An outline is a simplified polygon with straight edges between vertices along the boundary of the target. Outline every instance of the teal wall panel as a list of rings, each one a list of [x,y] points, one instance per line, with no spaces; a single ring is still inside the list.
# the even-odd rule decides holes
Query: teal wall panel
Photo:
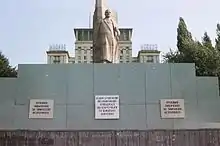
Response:
[[[145,99],[146,89],[144,88],[146,83],[145,80],[145,75],[146,65],[142,64],[121,64],[119,67],[119,76],[118,89],[120,97],[120,103],[128,105],[129,104],[135,104],[144,105],[145,103]]]
[[[147,120],[147,129],[173,129],[174,123],[173,124],[173,119],[161,119],[160,112],[160,107],[159,103],[157,104],[147,104],[146,108]]]
[[[117,95],[119,94],[119,65],[109,64],[98,64],[94,65],[94,80],[93,84],[94,92],[95,95],[106,95],[110,94]]]
[[[129,64],[57,64],[49,65],[45,64],[25,65],[19,65],[18,72],[18,78],[0,78],[0,129],[51,129],[55,130],[62,129],[83,130],[96,129],[137,129],[141,130],[148,129],[177,129],[186,128],[191,129],[200,128],[206,126],[215,127],[220,120],[219,112],[220,110],[220,101],[218,87],[218,80],[214,77],[195,77],[195,64],[150,64],[133,63]],[[94,95],[110,95],[117,94],[120,96],[120,120],[94,120]],[[54,119],[47,120],[41,119],[28,119],[29,103],[29,99],[54,99],[55,103],[54,112]],[[160,108],[159,99],[171,99],[173,98],[181,98],[185,99],[185,109],[186,115],[185,119],[161,119],[160,114]]]
[[[13,126],[15,122],[14,117],[15,113],[13,112],[15,111],[14,108],[14,100],[10,99],[6,100],[1,100],[0,105],[0,129],[13,129]],[[1,94],[0,96],[2,97]],[[21,122],[23,122],[22,120]]]
[[[219,99],[219,92],[218,79],[215,77],[198,77],[196,78],[197,88],[197,95],[198,99],[211,100],[215,100]]]
[[[68,75],[66,76],[67,80],[67,87],[66,85],[67,93],[67,104],[83,105],[87,104],[85,105],[93,104],[93,82],[94,78],[93,77],[93,66],[88,64],[83,65],[77,64],[73,66],[72,65],[68,66],[68,70],[66,70],[66,71]]]
[[[170,64],[171,72],[171,92],[172,98],[183,99],[185,99],[185,102],[190,102],[190,103],[194,101],[195,103],[197,102],[196,93],[196,83],[195,72],[195,68],[194,64]]]
[[[54,108],[54,118],[52,119],[28,119],[28,115],[29,107],[28,105],[21,105],[15,106],[14,111],[14,118],[13,116],[14,121],[13,128],[16,129],[22,129],[41,130],[53,130],[53,129],[57,130],[66,129],[66,106],[64,105],[56,105],[55,103]]]
[[[21,67],[21,69],[26,69],[19,72],[19,76],[17,80],[18,85],[17,88],[16,95],[17,93],[16,99],[16,103],[19,104],[28,104],[30,98],[31,99],[35,99],[33,98],[42,99],[55,99],[57,104],[66,104],[66,97],[67,91],[66,93],[67,87],[67,65],[20,65],[19,68],[20,70],[20,66],[27,66],[25,67]]]
[[[186,102],[185,103],[185,118],[183,119],[174,119],[174,129],[192,129],[199,128],[199,122],[200,124],[199,117],[198,104],[193,101],[194,102],[188,102],[190,101]]]
[[[146,67],[146,86],[145,84],[146,92],[146,102],[149,103],[158,103],[160,99],[164,99],[171,98],[171,85],[170,68],[170,64],[147,64]]]
[[[87,106],[79,105],[69,105],[67,111],[68,111],[67,116],[67,129],[84,130],[90,129],[95,130],[108,129],[146,129],[146,124],[145,107],[144,105],[140,105],[136,106],[137,105],[121,105],[120,108],[120,119],[118,120],[95,120],[94,115],[94,106],[92,105]]]
[[[0,78],[0,98],[1,102],[2,102],[6,101],[10,99],[14,99],[16,97],[14,96],[17,88],[17,78]]]
[[[198,118],[197,118],[199,122],[204,123],[204,122],[213,123],[219,123],[220,121],[220,99],[216,99],[218,100],[199,100],[198,103],[198,110],[197,114]]]

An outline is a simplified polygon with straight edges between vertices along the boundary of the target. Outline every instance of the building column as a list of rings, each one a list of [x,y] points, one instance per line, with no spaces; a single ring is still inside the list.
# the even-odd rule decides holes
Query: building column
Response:
[[[129,36],[128,37],[130,42],[131,38],[131,31],[129,29],[128,34]]]
[[[84,30],[82,30],[82,41],[84,41]]]
[[[76,30],[76,40],[78,40],[78,30]]]
[[[88,42],[90,39],[90,31],[88,31]]]

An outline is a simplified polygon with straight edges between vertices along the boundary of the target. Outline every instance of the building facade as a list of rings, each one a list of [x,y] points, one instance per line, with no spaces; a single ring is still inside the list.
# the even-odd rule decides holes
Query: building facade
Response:
[[[92,39],[93,41],[93,33],[92,29],[86,28],[76,28],[75,30],[74,28],[75,44],[75,55],[74,57],[70,57],[69,54],[64,47],[61,49],[56,47],[56,46],[60,47],[58,46],[60,45],[54,45],[55,47],[50,47],[49,51],[47,51],[47,62],[48,64],[59,63],[92,63],[93,61],[93,47],[92,49],[93,44]],[[120,62],[123,63],[127,63],[132,62],[133,58],[132,57],[132,28],[124,28],[120,29],[121,34],[119,43],[120,55]],[[61,59],[64,55],[66,60],[67,61],[57,61],[57,59]]]
[[[136,59],[137,59],[137,62],[142,63],[160,63],[160,51],[158,51],[158,49],[156,48],[158,48],[156,44],[144,44],[146,45],[142,45],[141,49],[138,53],[138,55]]]
[[[69,55],[68,51],[66,51],[66,46],[63,44],[55,44],[57,45],[52,45],[50,46],[48,51],[46,52],[47,54],[47,64],[65,64],[70,62],[70,58],[71,58]]]
[[[83,28],[85,29],[75,29],[74,32],[76,40],[75,41],[75,56],[71,57],[66,49],[67,48],[59,49],[61,48],[55,48],[60,45],[54,45],[55,47],[50,47],[50,48],[47,52],[47,63],[49,64],[76,63],[93,63],[93,50],[92,45],[93,47],[92,38],[92,29],[87,29]],[[139,63],[160,63],[160,51],[155,48],[151,48],[145,46],[155,46],[151,44],[143,45],[138,53],[137,57],[133,57],[132,54],[132,42],[131,37],[132,33],[132,29],[121,29],[122,34],[120,37],[119,45],[120,53],[120,63],[132,63],[130,62]]]

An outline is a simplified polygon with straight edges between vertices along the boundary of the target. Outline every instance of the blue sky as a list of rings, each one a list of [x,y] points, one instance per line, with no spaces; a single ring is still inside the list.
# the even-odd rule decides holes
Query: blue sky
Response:
[[[28,63],[46,63],[46,51],[49,45],[56,43],[66,44],[67,48],[72,56],[74,53],[74,40],[73,29],[76,27],[89,27],[89,13],[93,11],[94,3],[95,0],[0,0],[0,49],[9,59],[12,65]],[[168,1],[160,0],[107,0],[108,6],[118,12],[119,24],[120,27],[131,27],[134,29],[133,36],[133,56],[136,56],[137,52],[142,44],[158,44],[159,48],[163,53],[168,51],[171,48],[176,48],[176,30],[179,17],[182,16],[185,20],[194,37],[200,40],[204,32],[206,30],[214,42],[216,25],[220,20],[219,10],[220,0],[172,0]]]

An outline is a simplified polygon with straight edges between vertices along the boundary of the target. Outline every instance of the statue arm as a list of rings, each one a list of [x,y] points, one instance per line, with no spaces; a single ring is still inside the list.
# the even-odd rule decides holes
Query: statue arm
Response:
[[[119,41],[120,36],[120,32],[117,26],[115,28],[117,40]]]
[[[116,29],[118,37],[120,37],[120,31],[116,26]]]
[[[116,23],[114,21],[113,23],[115,34],[117,38],[118,41],[120,37],[120,31]]]

